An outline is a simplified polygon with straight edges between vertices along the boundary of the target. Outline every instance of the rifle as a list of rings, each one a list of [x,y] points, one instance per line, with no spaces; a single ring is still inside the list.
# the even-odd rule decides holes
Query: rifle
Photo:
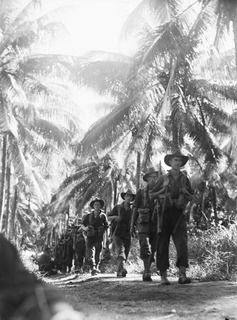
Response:
[[[164,215],[164,212],[166,204],[168,190],[168,186],[165,187],[165,192],[163,205],[162,208],[160,216],[157,208],[157,234],[162,232],[162,227]],[[158,205],[158,200],[157,202],[157,207]]]

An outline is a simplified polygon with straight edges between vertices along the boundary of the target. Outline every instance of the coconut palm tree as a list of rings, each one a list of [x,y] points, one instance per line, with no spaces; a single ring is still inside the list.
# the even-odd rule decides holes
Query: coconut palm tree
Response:
[[[217,17],[216,24],[216,34],[214,43],[217,48],[219,47],[220,40],[222,39],[226,32],[231,30],[231,32],[233,35],[234,40],[236,67],[237,65],[237,5],[236,1],[230,0],[220,0],[216,1],[210,0],[202,0],[203,4],[206,5],[208,4],[213,6],[215,11],[214,11]]]
[[[76,201],[77,216],[82,217],[82,210],[87,206],[89,201],[95,196],[102,197],[105,201],[107,211],[111,210],[112,206],[117,202],[118,194],[121,190],[121,185],[125,188],[131,188],[131,181],[126,177],[128,173],[123,174],[115,160],[108,154],[99,159],[95,156],[90,162],[82,164],[75,160],[73,173],[64,180],[55,194],[52,198],[47,210],[53,216],[64,214],[70,203],[74,198]],[[120,186],[117,186],[117,181],[120,181]]]
[[[29,192],[24,190],[24,186],[29,185],[31,190],[31,201],[39,202],[48,198],[46,187],[43,195],[43,180],[41,176],[37,171],[36,166],[42,171],[42,159],[46,160],[49,158],[42,155],[47,155],[50,150],[59,155],[60,149],[65,148],[66,142],[70,141],[78,126],[73,116],[61,108],[60,115],[63,115],[67,122],[67,126],[62,125],[62,118],[59,125],[52,117],[56,108],[49,110],[41,107],[41,110],[35,107],[36,101],[34,97],[47,96],[43,101],[47,103],[48,109],[54,98],[56,97],[55,86],[51,80],[51,87],[46,77],[53,69],[55,78],[56,70],[61,70],[57,65],[62,65],[68,62],[71,68],[71,61],[67,56],[45,55],[33,55],[31,51],[32,44],[39,39],[42,33],[49,32],[51,27],[58,27],[58,25],[47,21],[47,14],[39,14],[33,17],[32,13],[37,10],[35,6],[39,1],[32,1],[16,10],[14,1],[2,1],[0,7],[1,22],[0,27],[1,31],[0,52],[1,61],[0,66],[0,83],[1,87],[0,96],[0,112],[1,116],[0,131],[3,136],[2,169],[2,180],[0,199],[0,226],[2,231],[3,213],[4,207],[5,177],[6,165],[5,167],[7,151],[11,156],[8,160],[14,168],[13,174],[19,178],[17,183],[22,189],[23,194]]]

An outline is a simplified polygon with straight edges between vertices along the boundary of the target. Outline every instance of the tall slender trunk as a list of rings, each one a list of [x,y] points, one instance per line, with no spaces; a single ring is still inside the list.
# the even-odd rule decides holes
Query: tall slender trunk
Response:
[[[235,11],[234,18],[232,22],[233,22],[233,32],[234,36],[235,50],[235,79],[237,75],[237,3],[235,6]]]
[[[7,149],[7,134],[4,134],[3,138],[2,157],[2,165],[1,180],[0,199],[0,233],[2,230],[3,218],[4,214],[5,204],[5,189],[6,171],[6,167]]]
[[[113,192],[114,190],[113,195],[113,206],[115,206],[117,202],[117,186],[118,180],[116,176],[113,182],[113,190],[114,188]]]
[[[7,192],[6,212],[5,221],[5,233],[8,238],[9,235],[9,226],[10,208],[10,202],[11,184],[11,171],[10,162],[8,158],[8,163],[6,173]]]
[[[9,239],[13,239],[13,237],[15,233],[15,227],[16,213],[18,198],[18,190],[16,185],[15,184],[14,191],[14,195],[12,205],[10,217],[9,222]]]
[[[137,161],[136,176],[136,189],[137,191],[140,187],[140,179],[141,163],[141,153],[139,152],[137,152]]]

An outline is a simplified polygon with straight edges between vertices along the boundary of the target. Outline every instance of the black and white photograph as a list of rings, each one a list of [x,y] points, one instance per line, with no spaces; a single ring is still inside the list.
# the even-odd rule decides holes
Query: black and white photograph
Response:
[[[0,0],[0,320],[237,320],[237,0]]]

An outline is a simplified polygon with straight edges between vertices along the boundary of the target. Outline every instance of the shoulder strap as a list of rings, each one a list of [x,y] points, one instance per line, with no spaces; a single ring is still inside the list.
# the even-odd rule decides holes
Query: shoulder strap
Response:
[[[118,212],[118,217],[122,216],[121,215],[121,206],[119,205],[117,206]]]

